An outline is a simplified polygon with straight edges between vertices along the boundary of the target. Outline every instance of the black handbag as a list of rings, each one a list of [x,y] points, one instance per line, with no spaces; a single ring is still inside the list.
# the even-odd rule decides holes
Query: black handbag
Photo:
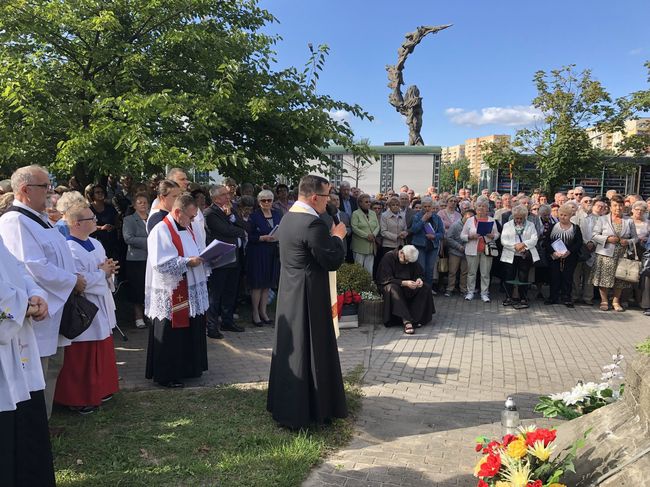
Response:
[[[73,291],[64,305],[63,310],[59,333],[69,339],[73,339],[79,336],[89,328],[98,311],[98,307],[82,295]]]

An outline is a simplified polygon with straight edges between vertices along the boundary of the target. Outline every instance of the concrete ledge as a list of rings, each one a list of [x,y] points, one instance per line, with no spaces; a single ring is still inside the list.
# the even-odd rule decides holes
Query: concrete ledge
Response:
[[[650,452],[637,459],[633,459],[650,446],[650,357],[638,354],[627,366],[625,376],[625,391],[623,400],[595,411],[587,415],[565,423],[558,427],[558,451],[569,446],[586,431],[591,429],[584,448],[578,450],[578,456],[575,462],[576,474],[571,474],[565,478],[565,483],[576,487],[598,485],[605,487],[634,486],[648,485],[648,472],[650,472]],[[599,478],[628,463],[618,473],[597,484]]]

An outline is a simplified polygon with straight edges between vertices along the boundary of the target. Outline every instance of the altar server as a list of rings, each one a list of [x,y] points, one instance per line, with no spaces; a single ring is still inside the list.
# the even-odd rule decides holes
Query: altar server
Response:
[[[106,252],[100,241],[88,236],[97,229],[97,220],[92,210],[85,204],[78,204],[68,209],[66,216],[70,232],[66,242],[73,256],[77,272],[85,278],[87,283],[84,294],[85,298],[97,306],[98,310],[89,328],[73,340],[71,345],[65,349],[64,363],[58,378],[54,399],[57,404],[68,406],[82,414],[92,413],[103,401],[109,400],[118,389],[118,377],[112,333],[116,323],[115,306],[112,293],[114,286],[114,276],[119,268],[118,262],[112,259],[107,259]]]
[[[43,321],[48,315],[48,308],[45,299],[46,293],[39,288],[25,268],[7,249],[0,239],[0,327],[0,483],[3,487],[28,486],[54,486],[55,482],[44,395],[45,386],[36,339],[33,329],[32,320],[37,321],[36,327],[47,326]]]
[[[63,348],[71,343],[61,335],[59,331],[64,305],[74,289],[78,292],[83,292],[87,281],[81,276],[76,274],[74,262],[65,239],[57,229],[51,227],[45,214],[47,192],[50,186],[49,176],[46,170],[39,166],[34,165],[18,168],[11,177],[12,188],[15,195],[14,203],[0,219],[0,236],[8,249],[19,261],[23,262],[38,286],[46,292],[46,298],[49,308],[49,315],[40,326],[34,328],[46,383],[45,396],[48,418],[51,414],[54,390],[63,359]]]

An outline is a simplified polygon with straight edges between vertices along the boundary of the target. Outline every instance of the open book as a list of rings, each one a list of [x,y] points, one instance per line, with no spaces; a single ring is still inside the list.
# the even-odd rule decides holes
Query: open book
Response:
[[[198,255],[203,259],[206,265],[212,268],[222,267],[236,261],[236,254],[237,246],[215,239]]]

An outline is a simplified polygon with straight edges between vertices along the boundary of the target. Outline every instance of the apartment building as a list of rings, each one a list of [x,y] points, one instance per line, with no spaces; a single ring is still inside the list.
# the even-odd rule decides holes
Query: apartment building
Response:
[[[594,128],[586,129],[593,147],[616,153],[618,145],[623,142],[626,137],[634,135],[643,135],[650,136],[650,118],[641,118],[636,120],[630,120],[626,121],[624,131],[612,133],[603,133]],[[621,156],[633,156],[633,152],[627,151]]]
[[[465,144],[453,145],[455,146],[442,147],[441,160],[443,164],[456,162],[456,161],[465,157]]]
[[[480,179],[483,149],[482,145],[488,143],[505,142],[510,143],[510,135],[502,135],[494,134],[475,138],[467,139],[465,142],[465,156],[469,161],[470,174],[477,179]]]

